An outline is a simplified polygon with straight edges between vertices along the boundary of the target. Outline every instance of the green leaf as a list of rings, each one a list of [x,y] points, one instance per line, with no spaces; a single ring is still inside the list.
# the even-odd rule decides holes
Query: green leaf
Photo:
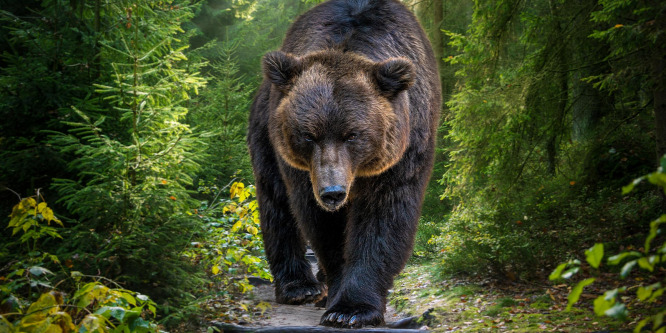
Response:
[[[637,293],[636,293],[639,300],[642,301],[646,300],[652,293],[652,286],[646,286],[648,287],[640,286],[637,291]]]
[[[626,306],[622,303],[617,303],[609,309],[605,311],[605,315],[611,317],[622,320],[626,318],[628,314],[626,308]]]
[[[83,274],[79,271],[71,271],[70,275],[75,281],[79,281],[83,276]]]
[[[658,298],[662,296],[664,292],[664,288],[657,288],[652,294],[648,300],[647,298],[647,302],[653,302],[657,300]]]
[[[594,309],[595,313],[597,316],[601,316],[605,315],[605,312],[612,307],[615,302],[615,299],[607,300],[606,298],[606,294],[597,297],[594,301]]]
[[[647,178],[650,183],[654,184],[663,188],[666,188],[666,174],[658,172],[655,172],[648,175],[647,174]]]
[[[651,272],[654,270],[654,267],[650,261],[647,257],[643,257],[639,259],[638,258],[638,263],[641,268],[648,270]]]
[[[633,251],[629,252],[623,252],[614,256],[608,257],[607,261],[609,265],[616,265],[620,263],[623,260],[628,257],[636,257],[641,256],[641,253],[636,251]]]
[[[653,318],[653,329],[656,329],[663,325],[663,319],[664,313],[663,311],[661,312],[656,314]]]
[[[104,319],[97,315],[93,314],[89,314],[82,320],[79,326],[79,332],[82,333],[84,332],[89,333],[104,333]]]
[[[632,260],[628,262],[627,262],[623,267],[620,274],[621,278],[626,278],[633,268],[637,263],[637,260]]]
[[[560,279],[562,274],[563,270],[567,267],[568,263],[563,263],[559,265],[558,265],[554,271],[549,275],[549,280],[555,280]]]
[[[580,267],[574,267],[564,272],[561,277],[564,279],[568,279],[570,278],[580,270]]]
[[[47,203],[46,202],[42,202],[37,205],[37,211],[38,213],[42,213],[45,208],[47,207]]]
[[[584,287],[591,284],[595,281],[595,278],[589,278],[579,282],[572,290],[569,294],[568,297],[568,302],[566,310],[570,310],[571,308],[579,299]]]
[[[635,187],[635,186],[639,184],[643,181],[644,177],[640,177],[632,181],[633,182],[623,187],[622,188],[622,195],[625,195],[632,191]]]
[[[39,276],[46,275],[44,274],[54,275],[54,273],[47,269],[39,266],[33,266],[29,268],[29,270],[30,274],[38,277]]]
[[[136,299],[130,293],[124,292],[122,294],[121,292],[121,297],[129,304],[133,306],[136,306]]]
[[[633,331],[634,333],[638,333],[642,331],[642,330],[649,322],[651,318],[647,318],[638,322],[638,323],[634,329]]]
[[[585,251],[586,257],[587,262],[594,268],[598,268],[603,258],[604,252],[604,248],[602,243],[597,243],[591,248]]]

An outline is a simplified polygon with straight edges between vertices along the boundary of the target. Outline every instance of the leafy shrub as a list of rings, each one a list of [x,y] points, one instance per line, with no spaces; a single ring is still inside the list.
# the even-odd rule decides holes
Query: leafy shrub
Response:
[[[599,316],[608,316],[621,319],[626,319],[628,315],[628,308],[625,304],[622,295],[635,289],[636,300],[649,307],[649,316],[639,321],[634,328],[634,332],[639,333],[652,322],[652,329],[657,332],[665,332],[666,328],[662,325],[666,309],[661,301],[666,290],[666,281],[656,283],[635,285],[627,282],[625,285],[605,292],[594,300],[594,311]],[[609,266],[621,266],[619,277],[625,280],[636,267],[652,278],[643,280],[652,281],[660,276],[659,272],[666,265],[666,242],[663,237],[658,237],[662,232],[662,225],[666,223],[666,213],[650,223],[650,228],[645,239],[643,247],[637,250],[624,250],[615,255],[607,257],[606,262]],[[666,194],[666,156],[661,159],[661,165],[657,171],[636,179],[622,189],[623,194],[627,194],[633,190],[635,186],[645,180],[660,187]],[[550,275],[550,280],[569,279],[581,270],[581,261],[576,259],[560,264]],[[606,255],[603,243],[597,243],[585,252],[586,261],[594,270],[599,269]],[[589,277],[578,282],[573,288],[568,297],[568,303],[567,310],[571,308],[579,299],[585,287],[595,282],[596,277]]]
[[[264,302],[257,304],[255,310],[240,302],[242,294],[252,290],[249,277],[272,280],[264,254],[262,238],[260,232],[254,186],[246,186],[241,182],[233,181],[220,189],[213,184],[201,184],[199,191],[204,194],[213,196],[210,201],[203,201],[200,207],[193,212],[203,223],[202,233],[197,236],[188,250],[182,254],[195,264],[200,270],[206,272],[205,283],[198,294],[198,298],[175,312],[170,313],[162,322],[171,325],[181,325],[194,319],[198,320],[202,317],[219,320],[235,320],[258,311],[263,313],[269,305]]]
[[[0,258],[2,262],[10,261],[0,272],[3,276],[0,282],[0,332],[158,332],[158,325],[149,317],[156,314],[156,306],[148,297],[122,288],[110,288],[100,282],[101,277],[85,276],[79,271],[69,271],[67,267],[60,265],[60,259],[56,256],[38,251],[37,245],[50,239],[63,239],[52,223],[63,225],[39,194],[34,197],[25,198],[15,205],[10,216],[8,228],[12,228],[12,236],[19,238],[4,245]],[[42,264],[58,265],[62,272],[57,275]],[[61,281],[53,285],[50,280],[59,276],[65,278]]]
[[[241,182],[233,182],[229,188],[230,196],[227,200],[215,198],[212,203],[205,203],[197,212],[204,222],[205,236],[202,242],[197,242],[193,248],[186,255],[195,259],[210,273],[209,277],[215,284],[215,290],[234,291],[243,293],[252,289],[248,281],[248,275],[272,280],[264,254],[263,243],[259,227],[259,215],[254,186],[246,186]],[[227,187],[220,190],[220,192],[224,191]]]

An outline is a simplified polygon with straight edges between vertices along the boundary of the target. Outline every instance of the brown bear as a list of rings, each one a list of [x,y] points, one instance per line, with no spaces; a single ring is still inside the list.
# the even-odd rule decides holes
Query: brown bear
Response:
[[[268,53],[263,60],[264,79],[251,108],[248,138],[254,173],[266,254],[274,277],[276,298],[279,303],[296,304],[321,301],[325,296],[327,309],[320,322],[326,326],[352,327],[383,324],[387,293],[411,254],[425,189],[432,170],[441,98],[441,91],[436,60],[426,36],[413,14],[396,0],[331,0],[318,5],[298,18],[287,33],[281,50]],[[306,243],[310,244],[318,258],[319,270],[315,278],[304,255]]]

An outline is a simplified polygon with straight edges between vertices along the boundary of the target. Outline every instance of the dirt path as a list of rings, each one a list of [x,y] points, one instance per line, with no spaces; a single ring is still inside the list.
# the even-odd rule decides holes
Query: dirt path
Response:
[[[315,307],[314,304],[296,305],[291,305],[279,304],[275,302],[274,290],[272,284],[257,286],[253,291],[255,300],[269,303],[272,307],[266,312],[266,317],[256,321],[253,325],[266,327],[283,326],[317,326],[321,317],[324,313],[326,309],[321,307]],[[385,315],[385,319],[389,325],[399,321],[407,317],[396,312],[395,308],[389,305]]]
[[[317,307],[313,304],[297,305],[291,305],[279,304],[275,301],[274,288],[272,284],[259,282],[255,286],[251,296],[254,302],[266,302],[271,306],[261,317],[251,323],[244,323],[244,325],[233,325],[218,323],[212,323],[226,333],[233,332],[289,332],[293,331],[308,332],[382,332],[401,333],[421,332],[424,330],[418,330],[418,325],[411,322],[407,316],[399,314],[392,305],[387,306],[385,317],[387,323],[385,327],[357,329],[338,329],[319,326],[319,322],[326,309],[321,307]],[[312,252],[308,251],[306,256],[310,261],[315,274],[317,270],[316,260]]]

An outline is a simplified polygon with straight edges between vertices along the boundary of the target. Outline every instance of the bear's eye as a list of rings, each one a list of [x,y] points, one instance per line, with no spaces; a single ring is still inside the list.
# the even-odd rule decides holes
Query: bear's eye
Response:
[[[307,142],[311,142],[314,141],[314,136],[310,134],[303,134],[302,136],[303,140]]]
[[[347,135],[345,139],[347,141],[352,142],[350,141],[355,141],[357,139],[358,135],[356,133],[352,133],[348,135]]]

